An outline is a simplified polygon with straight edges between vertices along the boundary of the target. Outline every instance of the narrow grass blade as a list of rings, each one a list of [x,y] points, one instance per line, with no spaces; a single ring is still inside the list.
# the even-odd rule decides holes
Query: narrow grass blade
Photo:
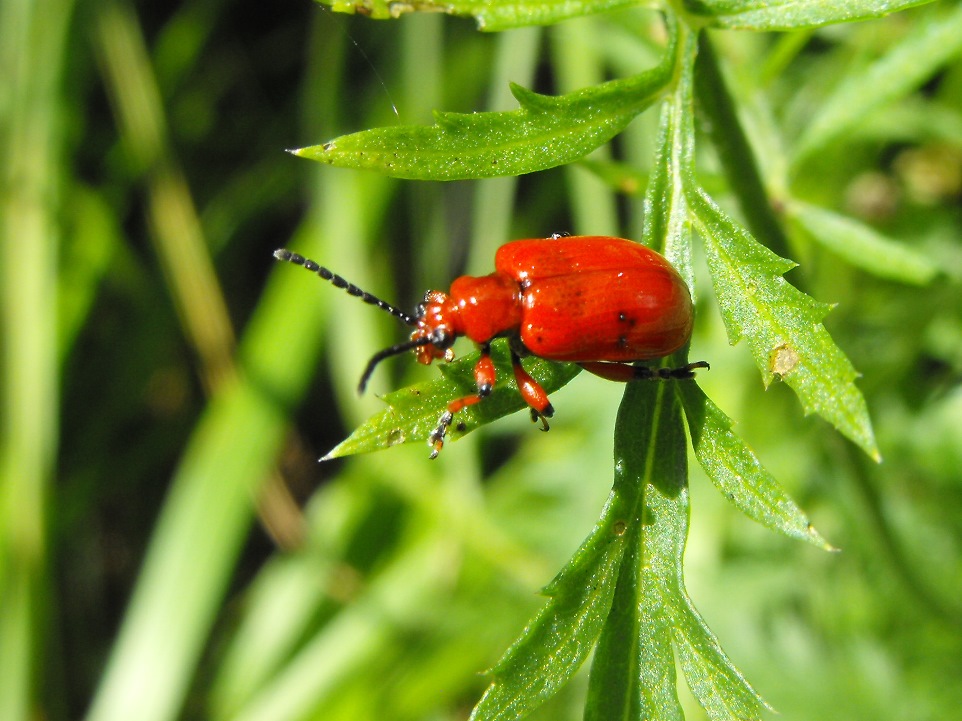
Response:
[[[800,226],[818,243],[860,269],[878,277],[914,285],[926,285],[940,272],[934,262],[921,253],[880,233],[872,228],[856,220],[825,209],[794,200],[787,208],[788,217]]]
[[[851,131],[869,113],[915,90],[948,60],[962,51],[962,6],[956,5],[952,10],[933,14],[924,22],[919,24],[899,43],[890,48],[886,54],[860,71],[849,72],[827,100],[822,103],[816,116],[811,121],[796,145],[794,163],[798,165],[805,158],[824,149],[829,143]],[[849,3],[839,3],[840,8]]]

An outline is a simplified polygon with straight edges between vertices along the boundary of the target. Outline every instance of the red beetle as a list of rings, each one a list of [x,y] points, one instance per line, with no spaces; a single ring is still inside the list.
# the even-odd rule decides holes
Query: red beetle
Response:
[[[602,236],[554,236],[544,239],[517,240],[501,246],[495,256],[495,273],[479,277],[461,276],[452,283],[450,292],[428,291],[412,316],[365,292],[315,262],[283,249],[275,251],[275,258],[301,265],[349,293],[398,317],[414,329],[409,340],[380,351],[369,361],[358,387],[362,393],[376,365],[385,358],[414,349],[418,361],[427,365],[436,359],[453,360],[453,341],[465,335],[477,344],[481,354],[474,370],[477,393],[451,400],[429,439],[431,458],[437,457],[455,413],[491,394],[497,375],[490,354],[490,342],[497,337],[509,337],[513,369],[520,393],[531,410],[533,420],[541,419],[545,431],[554,412],[545,390],[523,369],[520,358],[530,355],[556,361],[575,362],[593,374],[623,383],[635,379],[689,379],[697,368],[709,368],[704,360],[673,369],[636,366],[632,362],[662,358],[683,346],[690,338],[693,320],[692,298],[683,279],[664,257],[643,245],[624,239]]]

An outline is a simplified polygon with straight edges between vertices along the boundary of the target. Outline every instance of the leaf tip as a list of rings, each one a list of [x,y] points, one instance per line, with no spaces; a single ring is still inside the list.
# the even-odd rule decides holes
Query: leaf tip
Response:
[[[851,440],[876,463],[881,463],[883,460],[878,447],[870,420],[866,417],[865,422],[858,427],[852,429],[842,428],[838,429]]]
[[[832,553],[838,553],[841,549],[828,542],[815,528],[810,522],[807,528],[807,537],[806,539],[823,550]]]
[[[287,149],[287,152],[297,157],[314,160],[325,160],[327,155],[335,149],[335,145],[334,140],[320,145],[308,146],[300,148]]]
[[[509,86],[510,91],[521,107],[526,110],[534,112],[544,112],[554,108],[556,105],[555,98],[537,93],[518,84],[511,82]]]
[[[340,448],[340,444],[334,448],[330,451],[317,459],[317,463],[322,463],[340,457],[338,450]]]

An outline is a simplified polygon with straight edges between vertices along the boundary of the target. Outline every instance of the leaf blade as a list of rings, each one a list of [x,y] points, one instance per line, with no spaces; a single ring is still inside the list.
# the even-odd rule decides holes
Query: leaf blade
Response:
[[[476,392],[473,369],[478,357],[476,353],[452,363],[439,366],[443,377],[397,390],[382,396],[388,407],[361,424],[343,441],[322,457],[322,461],[381,450],[397,445],[428,440],[449,400]],[[499,378],[504,379],[484,401],[459,411],[455,423],[448,430],[445,441],[455,441],[481,426],[527,407],[518,392],[511,368],[510,355],[505,342],[501,340],[492,344],[492,355]],[[528,371],[549,394],[559,389],[577,375],[581,369],[578,365],[552,362],[541,359],[525,361]]]
[[[679,393],[669,384],[631,383],[619,412],[616,467],[643,490],[636,518],[629,530],[629,539],[610,615],[600,639],[591,674],[586,719],[641,718],[653,721],[680,721],[685,717],[676,693],[675,648],[690,688],[712,719],[758,719],[765,703],[723,652],[718,642],[698,614],[685,590],[683,568],[689,511],[687,445],[681,416],[682,406]],[[624,636],[636,630],[635,640]]]
[[[760,244],[746,231],[735,223],[699,188],[688,195],[698,229],[704,240],[714,287],[732,346],[745,337],[766,385],[776,378],[783,380],[795,391],[806,413],[816,412],[876,460],[880,459],[864,398],[854,383],[857,374],[848,359],[831,338],[821,321],[830,308],[794,288],[781,276],[795,264],[776,255]]]
[[[799,201],[792,201],[787,208],[788,217],[792,220],[822,246],[845,259],[854,266],[878,277],[914,285],[927,285],[939,272],[936,264],[923,254],[876,231],[872,228],[852,218]]]
[[[616,422],[615,461],[616,485],[629,485],[638,489],[637,501],[627,525],[626,546],[610,611],[601,633],[591,670],[585,714],[586,721],[599,721],[616,718],[639,718],[679,720],[684,717],[677,697],[670,629],[663,590],[664,559],[648,555],[648,542],[656,521],[647,512],[647,497],[655,491],[654,484],[684,481],[687,471],[686,441],[676,422],[677,407],[664,383],[631,383],[626,389]],[[684,545],[684,535],[673,540]]]
[[[680,27],[679,47],[681,72],[671,96],[662,108],[652,172],[645,195],[645,214],[644,243],[653,249],[661,250],[682,276],[691,291],[695,288],[691,252],[691,223],[685,188],[694,183],[694,145],[693,70],[697,53],[697,34]]]
[[[852,0],[842,3],[835,0],[720,0],[704,0],[696,3],[686,3],[695,15],[705,19],[709,25],[720,28],[765,31],[813,28],[831,24],[864,20],[882,17],[895,12],[927,3],[933,0]]]
[[[610,609],[626,544],[625,530],[637,507],[640,487],[626,482],[623,476],[616,473],[614,485],[597,524],[570,561],[543,591],[551,598],[490,672],[492,682],[473,711],[471,721],[506,721],[523,718],[557,692],[581,666],[595,644]]]
[[[364,14],[376,19],[394,19],[412,12],[443,12],[453,15],[475,17],[479,30],[491,32],[526,26],[552,24],[570,18],[636,5],[636,0],[568,0],[564,3],[540,2],[533,0],[422,0],[408,3],[394,2],[387,0],[318,0],[336,12]]]
[[[337,138],[324,144],[292,150],[295,155],[335,166],[377,170],[392,177],[427,180],[449,180],[519,175],[549,168],[577,160],[614,137],[637,115],[659,99],[671,78],[674,58],[672,42],[659,66],[635,76],[612,81],[559,96],[540,95],[516,85],[511,88],[520,105],[517,110],[466,114],[438,112],[434,126],[398,126],[369,129]]]
[[[743,721],[747,719],[760,719],[762,709],[770,707],[729,659],[714,635],[683,590],[683,604],[675,609],[674,638],[680,664],[692,693],[712,721]]]
[[[733,422],[712,402],[695,383],[679,386],[678,391],[682,400],[696,458],[718,490],[741,511],[754,520],[771,529],[828,550],[833,549],[812,526],[808,518],[763,466],[754,454],[732,430]]]

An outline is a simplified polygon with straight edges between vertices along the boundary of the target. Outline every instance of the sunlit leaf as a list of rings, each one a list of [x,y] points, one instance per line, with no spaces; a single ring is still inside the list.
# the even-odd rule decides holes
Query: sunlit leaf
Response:
[[[634,383],[628,388],[619,415],[615,449],[617,473],[643,489],[636,522],[629,527],[628,542],[610,614],[599,642],[589,684],[585,719],[633,718],[669,721],[684,718],[676,693],[675,650],[691,690],[712,719],[758,719],[764,702],[728,659],[690,601],[684,586],[683,563],[689,516],[686,443],[679,398],[671,385]]]
[[[340,137],[327,143],[293,151],[296,155],[341,167],[373,169],[394,177],[427,180],[447,180],[519,175],[553,167],[579,159],[620,133],[634,117],[660,98],[671,78],[674,55],[669,47],[660,66],[634,77],[612,81],[559,96],[545,96],[512,84],[512,91],[521,107],[513,111],[464,114],[448,112],[436,112],[437,124],[432,126],[400,126],[371,129]]]
[[[815,27],[844,22],[850,22],[880,17],[911,7],[928,3],[932,0],[849,0],[845,2],[834,0],[687,0],[684,4],[687,10],[697,17],[704,18],[712,26],[733,29],[758,30],[785,30]]]
[[[747,515],[767,527],[826,549],[832,548],[811,525],[807,517],[763,466],[741,438],[732,431],[733,422],[694,384],[679,384],[678,389],[682,399],[696,457],[706,473],[722,494]]]
[[[619,411],[615,435],[616,482],[640,490],[638,505],[627,526],[627,545],[611,609],[600,638],[591,670],[585,714],[586,721],[603,721],[614,718],[679,719],[683,717],[677,694],[670,614],[671,593],[668,589],[680,575],[672,565],[681,562],[686,530],[665,522],[668,517],[651,513],[654,497],[666,493],[678,502],[687,480],[686,441],[677,405],[669,386],[663,383],[632,383],[627,389]]]
[[[729,659],[681,586],[672,598],[676,601],[673,611],[675,646],[678,652],[679,662],[692,693],[712,721],[742,721],[760,719],[763,708],[770,708]]]
[[[476,392],[473,368],[478,356],[474,354],[449,364],[440,365],[441,377],[386,394],[383,398],[388,407],[370,418],[352,432],[350,436],[325,455],[322,460],[375,451],[406,443],[417,442],[427,443],[429,435],[435,428],[449,401]],[[482,402],[464,409],[458,413],[445,439],[453,442],[484,424],[527,407],[518,392],[511,368],[510,354],[503,340],[492,344],[492,357],[496,364],[498,381],[492,394]],[[549,394],[563,386],[582,370],[577,365],[551,362],[539,359],[524,360],[525,367]]]
[[[736,224],[700,190],[689,195],[699,232],[703,236],[715,291],[731,344],[746,339],[766,385],[776,378],[783,380],[796,392],[806,413],[815,412],[823,417],[875,459],[879,457],[864,398],[853,382],[858,375],[848,359],[831,338],[821,322],[830,309],[790,285],[782,276],[795,263],[779,257],[760,244],[745,230]]]
[[[694,144],[693,71],[697,50],[697,35],[682,28],[682,69],[674,92],[662,108],[652,174],[645,196],[645,244],[663,252],[683,277],[690,289],[694,292],[694,274],[691,257],[691,220],[684,189],[694,183]]]
[[[593,647],[608,614],[625,545],[627,528],[635,516],[641,487],[634,478],[619,472],[617,464],[615,482],[599,522],[574,556],[545,590],[550,600],[491,671],[492,682],[472,714],[471,721],[506,721],[523,717],[557,692],[580,667]]]
[[[536,0],[415,0],[410,2],[387,0],[319,0],[336,12],[355,13],[378,19],[396,18],[411,12],[442,12],[454,15],[475,17],[479,30],[498,31],[511,28],[555,23],[570,18],[625,7],[638,5],[636,0],[568,0],[564,2]]]

